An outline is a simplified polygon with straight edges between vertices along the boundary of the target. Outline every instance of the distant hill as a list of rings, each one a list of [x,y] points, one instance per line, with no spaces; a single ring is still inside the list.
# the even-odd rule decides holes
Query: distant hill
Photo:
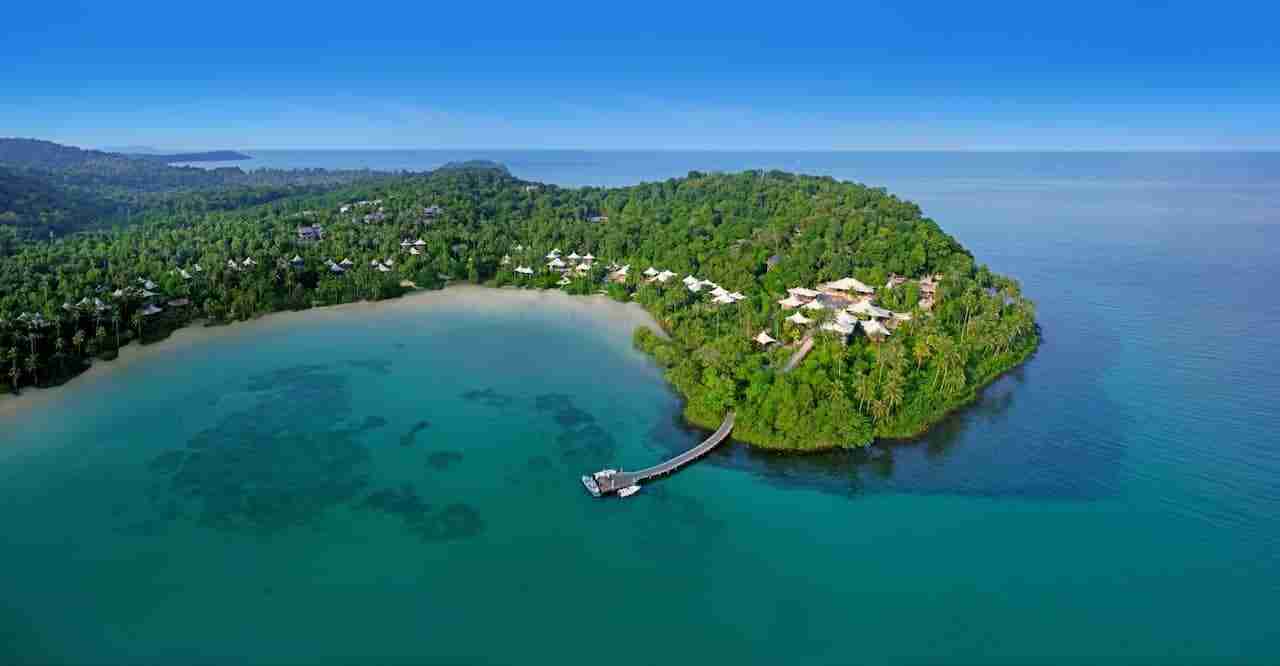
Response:
[[[63,169],[83,166],[87,164],[99,164],[121,163],[132,161],[124,155],[94,150],[87,150],[43,140],[19,138],[0,138],[0,164],[14,167],[44,169]]]
[[[459,161],[449,162],[437,168],[436,171],[498,171],[505,175],[511,175],[506,166],[498,162],[487,160],[467,160],[465,161]]]
[[[206,162],[251,160],[252,156],[229,150],[196,152],[184,153],[147,153],[133,154],[128,156],[169,164],[183,162]]]
[[[116,223],[122,218],[159,206],[181,205],[189,209],[225,209],[258,203],[302,192],[322,191],[357,181],[390,177],[386,174],[362,170],[289,170],[267,169],[248,172],[233,166],[212,169],[169,165],[170,161],[249,159],[233,151],[156,155],[130,155],[78,148],[36,139],[0,138],[0,225],[15,227],[20,237],[41,238]]]
[[[155,155],[162,154],[166,152],[157,148],[143,145],[133,145],[131,146],[100,147],[96,148],[102,152],[132,155]]]

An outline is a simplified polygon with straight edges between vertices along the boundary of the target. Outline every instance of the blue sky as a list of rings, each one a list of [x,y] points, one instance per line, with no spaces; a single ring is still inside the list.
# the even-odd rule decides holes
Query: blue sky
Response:
[[[1280,7],[1264,2],[1019,2],[665,3],[359,2],[333,5],[223,0],[215,3],[10,3],[0,24],[0,136],[33,136],[86,146],[150,145],[165,148],[303,148],[938,149],[1280,149]]]

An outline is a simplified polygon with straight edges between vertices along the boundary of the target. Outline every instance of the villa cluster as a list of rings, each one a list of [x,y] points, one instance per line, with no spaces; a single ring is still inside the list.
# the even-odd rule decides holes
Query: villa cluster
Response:
[[[795,326],[807,326],[823,319],[820,328],[846,338],[859,329],[870,339],[878,341],[887,338],[898,325],[913,318],[910,313],[896,312],[874,305],[875,289],[851,276],[819,285],[817,289],[798,287],[788,288],[788,297],[777,301],[782,308],[797,310],[785,319]],[[932,308],[940,274],[920,279],[922,297],[917,305],[926,312]],[[907,279],[893,274],[885,285],[885,289],[891,289],[906,283]],[[776,341],[763,332],[756,340],[766,345]],[[829,318],[823,315],[829,311],[835,315]],[[803,311],[807,311],[813,316],[806,316]]]

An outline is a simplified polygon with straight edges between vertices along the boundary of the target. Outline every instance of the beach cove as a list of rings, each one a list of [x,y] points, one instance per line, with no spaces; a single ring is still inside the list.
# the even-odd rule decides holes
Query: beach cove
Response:
[[[8,393],[0,395],[0,422],[50,402],[65,399],[65,392],[81,384],[97,384],[96,390],[102,390],[101,382],[119,381],[114,374],[137,363],[174,363],[180,355],[206,343],[252,335],[316,318],[330,322],[380,309],[396,311],[459,307],[468,312],[496,311],[512,307],[560,312],[571,321],[617,327],[616,333],[630,335],[636,327],[644,326],[663,336],[662,328],[638,305],[619,303],[601,295],[585,296],[570,296],[558,290],[537,290],[497,289],[465,284],[442,290],[415,290],[397,298],[376,302],[364,301],[292,311],[273,312],[246,321],[210,326],[199,320],[173,330],[163,339],[143,345],[134,342],[121,347],[117,358],[109,360],[95,359],[88,369],[61,385],[50,387],[25,387],[20,395]],[[587,314],[587,309],[594,310],[594,316]]]

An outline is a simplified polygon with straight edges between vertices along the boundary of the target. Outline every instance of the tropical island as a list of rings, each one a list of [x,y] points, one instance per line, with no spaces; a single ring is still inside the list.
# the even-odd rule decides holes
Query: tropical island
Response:
[[[0,173],[8,191],[39,191],[44,213],[71,219],[56,233],[30,233],[31,198],[0,198],[0,364],[11,390],[62,383],[97,361],[110,361],[124,344],[152,342],[187,324],[219,325],[281,311],[383,299],[464,282],[497,287],[556,289],[637,302],[653,316],[667,335],[637,328],[634,343],[653,357],[685,401],[685,418],[713,430],[728,411],[736,412],[735,439],[770,449],[796,451],[863,446],[876,439],[918,435],[1034,352],[1040,339],[1033,304],[1020,293],[1018,281],[992,273],[914,205],[879,189],[833,179],[776,172],[702,173],[636,186],[567,188],[521,180],[494,163],[465,163],[413,174],[314,173],[268,195],[228,201],[219,187],[176,187],[158,191],[129,218],[96,219],[84,202],[135,196],[127,185],[87,186],[84,175],[101,172],[95,165],[7,165],[0,151],[0,168],[20,175],[18,181]],[[114,157],[89,157],[119,169]],[[143,161],[147,169],[183,169]]]

